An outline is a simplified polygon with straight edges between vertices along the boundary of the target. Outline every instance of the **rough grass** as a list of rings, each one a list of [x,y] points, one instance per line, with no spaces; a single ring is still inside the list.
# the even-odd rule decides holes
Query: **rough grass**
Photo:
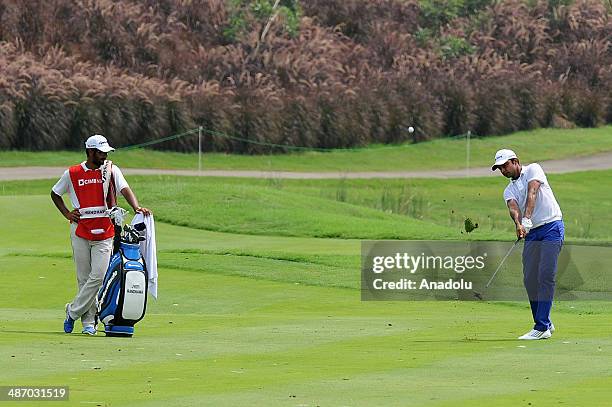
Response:
[[[462,229],[465,219],[469,218],[480,226],[471,234],[474,239],[486,232],[506,233],[511,235],[514,229],[503,199],[503,191],[508,182],[504,177],[500,176],[492,178],[455,179],[437,180],[417,179],[395,180],[310,180],[296,181],[286,180],[278,181],[276,187],[286,191],[335,200],[341,194],[343,202],[373,208],[387,212],[396,213],[450,227],[456,231]],[[612,241],[612,233],[608,222],[604,221],[612,210],[612,190],[603,187],[612,175],[612,170],[561,174],[549,174],[548,179],[563,212],[567,238],[574,240],[586,239]]]
[[[288,180],[201,178],[166,176],[152,177],[132,176],[129,181],[143,204],[153,208],[158,219],[167,223],[211,231],[270,236],[329,237],[348,239],[442,239],[512,240],[514,229],[501,195],[507,182],[503,177],[437,180],[418,179],[402,180]],[[612,191],[602,187],[612,175],[612,170],[553,175],[547,176],[563,211],[567,240],[612,241],[612,232],[605,220],[612,209]],[[0,194],[7,196],[18,194],[47,194],[54,181],[49,180],[0,182]],[[470,234],[464,232],[464,221],[468,218],[479,224],[478,228]]]
[[[301,194],[266,187],[264,181],[227,180],[219,179],[192,179],[185,177],[165,177],[155,177],[153,184],[148,177],[130,177],[131,186],[137,193],[142,204],[154,209],[158,220],[171,224],[212,231],[277,236],[316,237],[352,239],[449,239],[462,237],[460,231],[408,217],[379,211],[375,209],[319,198],[314,198]],[[52,182],[35,181],[38,194],[50,189]],[[5,194],[17,186],[12,181],[9,187],[5,189]],[[44,202],[50,198],[40,197]],[[168,197],[181,197],[176,199]]]

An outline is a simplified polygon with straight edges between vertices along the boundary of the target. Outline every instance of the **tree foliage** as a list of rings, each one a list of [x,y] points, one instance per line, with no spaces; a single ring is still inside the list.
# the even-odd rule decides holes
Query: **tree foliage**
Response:
[[[541,126],[593,126],[612,121],[612,20],[606,4],[599,0],[507,0],[501,1],[473,0],[239,0],[0,0],[0,148],[55,149],[78,147],[90,133],[103,132],[119,146],[149,141],[204,124],[206,128],[259,142],[317,147],[346,147],[378,142],[389,143],[424,140],[472,131],[479,135],[498,134]],[[251,153],[270,151],[260,144],[207,136],[206,149]],[[187,138],[159,146],[186,152],[197,148],[196,142]],[[412,134],[404,130],[409,124],[418,130]]]

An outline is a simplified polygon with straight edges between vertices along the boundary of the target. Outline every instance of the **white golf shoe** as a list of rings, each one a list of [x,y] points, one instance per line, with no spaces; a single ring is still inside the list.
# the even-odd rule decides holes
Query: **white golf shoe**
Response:
[[[551,334],[555,332],[555,328],[554,324],[551,323],[551,325],[549,329],[549,330]]]
[[[547,339],[551,337],[552,335],[550,331],[551,330],[542,331],[536,330],[534,329],[529,332],[517,338],[520,340],[534,340]]]

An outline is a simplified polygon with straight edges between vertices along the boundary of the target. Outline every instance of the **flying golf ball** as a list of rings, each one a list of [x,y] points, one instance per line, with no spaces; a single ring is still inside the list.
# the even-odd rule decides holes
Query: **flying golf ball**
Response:
[[[414,131],[414,127],[410,126],[408,129],[409,134],[410,133],[413,133]]]

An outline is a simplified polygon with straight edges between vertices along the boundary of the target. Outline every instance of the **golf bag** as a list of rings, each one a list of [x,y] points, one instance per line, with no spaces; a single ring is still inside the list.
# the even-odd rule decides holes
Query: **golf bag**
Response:
[[[125,225],[121,234],[122,213],[119,225],[115,224],[115,238],[113,254],[102,284],[97,296],[98,310],[96,317],[104,324],[106,336],[124,336],[131,337],[134,332],[134,325],[144,317],[146,309],[148,278],[146,265],[139,248],[139,241],[145,240],[133,226]]]

